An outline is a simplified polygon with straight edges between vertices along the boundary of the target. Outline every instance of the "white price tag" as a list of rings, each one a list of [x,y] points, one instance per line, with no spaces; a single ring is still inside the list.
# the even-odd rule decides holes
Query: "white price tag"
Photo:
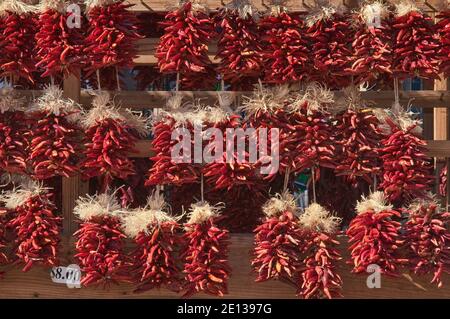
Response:
[[[68,288],[81,288],[80,282],[81,278],[81,271],[79,265],[73,264],[66,267],[59,266],[57,267],[53,267],[50,274],[51,280],[56,283],[66,284]]]

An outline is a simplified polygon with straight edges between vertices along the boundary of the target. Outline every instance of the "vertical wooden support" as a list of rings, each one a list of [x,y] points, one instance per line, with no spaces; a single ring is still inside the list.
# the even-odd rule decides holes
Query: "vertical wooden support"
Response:
[[[447,108],[434,107],[434,125],[433,140],[448,140],[450,127],[449,122],[449,112]],[[448,168],[450,168],[449,163],[450,162],[449,158],[436,158],[435,163],[436,173],[439,178],[439,173],[443,165],[441,164],[447,165]],[[434,90],[448,90],[448,80],[441,75],[442,80],[436,80],[434,84]],[[449,195],[450,187],[450,179],[447,177],[447,195],[445,200],[445,204],[448,209],[450,202],[450,193]]]
[[[79,175],[69,178],[63,178],[62,183],[62,202],[63,224],[63,232],[65,236],[70,236],[75,230],[75,226],[73,212],[74,205],[76,200],[82,193],[86,191],[86,187],[81,179]],[[78,72],[76,75],[72,74],[64,79],[64,96],[71,99],[76,102],[80,102],[80,76]]]

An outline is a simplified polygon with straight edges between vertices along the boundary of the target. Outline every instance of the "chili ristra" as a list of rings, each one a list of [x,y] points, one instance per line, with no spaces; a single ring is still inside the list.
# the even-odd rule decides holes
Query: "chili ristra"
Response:
[[[78,104],[71,100],[63,98],[63,91],[55,86],[48,86],[44,91],[43,95],[37,99],[27,113],[31,128],[30,131],[30,137],[29,154],[28,158],[32,171],[32,175],[36,178],[41,180],[48,179],[58,176],[68,177],[72,176],[79,171],[80,145],[82,134],[78,121],[80,116],[81,108]]]
[[[191,205],[188,222],[185,226],[185,231],[184,240],[186,244],[182,251],[181,256],[184,263],[185,287],[184,297],[189,297],[196,293],[201,292],[218,296],[223,296],[228,293],[228,280],[231,272],[231,268],[228,261],[229,239],[229,235],[228,231],[217,227],[217,220],[220,209],[205,202],[199,202]]]
[[[49,267],[58,266],[58,247],[60,242],[61,218],[55,215],[56,207],[51,201],[52,194],[39,183],[29,180],[18,187],[1,195],[1,201],[5,203],[5,208],[11,211],[12,216],[7,225],[7,227],[13,230],[14,236],[13,250],[16,258],[15,263],[21,265],[24,272],[28,271],[35,265],[43,265]]]
[[[438,32],[440,42],[439,57],[440,62],[439,67],[439,72],[444,74],[445,78],[449,77],[450,73],[450,9],[445,11],[441,12],[435,17],[439,19],[436,25],[437,29],[437,34]]]
[[[129,265],[129,261],[124,251],[124,239],[126,236],[123,232],[121,220],[118,213],[121,208],[114,195],[106,193],[97,195],[84,197],[77,200],[74,210],[74,214],[80,219],[80,228],[73,234],[76,238],[75,247],[76,254],[74,256],[83,274],[81,281],[82,286],[95,286],[102,285],[104,289],[112,284],[117,284],[124,281],[129,282],[131,281],[127,268]]]
[[[430,283],[435,283],[440,289],[443,285],[442,278],[443,274],[450,274],[450,235],[449,231],[450,221],[450,212],[443,212],[440,206],[432,200],[419,200],[413,202],[406,210],[408,214],[408,219],[404,226],[404,232],[405,244],[407,251],[406,255],[411,271],[420,276],[430,274],[434,274]]]
[[[180,249],[183,245],[181,234],[182,229],[178,222],[167,213],[168,206],[165,202],[163,197],[159,193],[155,192],[149,198],[146,206],[126,213],[124,217],[124,230],[127,235],[134,240],[136,246],[131,255],[132,263],[130,270],[134,283],[138,284],[134,292],[142,292],[154,289],[165,288],[176,292],[180,292],[183,286],[181,269],[177,254]]]

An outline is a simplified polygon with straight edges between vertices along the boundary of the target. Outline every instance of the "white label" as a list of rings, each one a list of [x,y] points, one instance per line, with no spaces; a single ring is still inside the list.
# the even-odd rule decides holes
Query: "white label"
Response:
[[[72,264],[66,267],[58,266],[60,267],[53,267],[50,274],[51,280],[56,283],[66,284],[68,288],[81,288],[80,279],[81,281],[81,271],[79,266],[75,264]]]

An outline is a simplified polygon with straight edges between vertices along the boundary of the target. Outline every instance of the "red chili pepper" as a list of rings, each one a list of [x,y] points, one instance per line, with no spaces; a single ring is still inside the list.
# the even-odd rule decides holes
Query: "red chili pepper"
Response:
[[[404,202],[414,198],[426,197],[434,180],[434,176],[432,176],[432,160],[425,154],[426,146],[426,142],[416,135],[414,131],[417,125],[413,124],[407,127],[402,127],[387,117],[386,121],[391,129],[391,133],[386,138],[382,140],[382,147],[380,152],[383,165],[381,189],[383,189],[389,200],[401,206]]]
[[[30,183],[6,193],[2,195],[2,201],[5,202],[5,207],[14,212],[13,216],[8,222],[7,227],[13,230],[15,237],[13,250],[17,259],[14,263],[23,265],[23,271],[25,272],[31,269],[35,265],[54,266],[58,266],[58,248],[60,240],[61,222],[62,218],[55,216],[56,206],[49,200],[53,195],[40,185],[34,183]]]
[[[182,250],[181,257],[184,262],[185,284],[186,291],[182,297],[189,297],[198,292],[203,292],[213,295],[222,296],[228,293],[228,280],[230,275],[231,269],[228,263],[228,258],[229,236],[227,230],[216,227],[217,212],[215,208],[204,202],[201,202],[196,204],[192,205],[190,219],[186,226],[186,232],[184,239],[186,243],[186,247]]]
[[[392,78],[392,71],[391,67],[392,61],[392,50],[391,29],[390,25],[391,19],[388,8],[379,2],[364,5],[359,12],[354,15],[354,27],[356,31],[354,37],[352,45],[352,51],[353,55],[350,69],[353,75],[354,83],[358,83],[388,81]],[[376,11],[378,16],[373,16]],[[379,21],[379,25],[374,24]],[[375,18],[380,20],[372,20]]]
[[[31,124],[30,135],[31,139],[29,149],[29,155],[28,159],[33,170],[33,176],[40,180],[52,178],[56,176],[71,177],[78,171],[78,163],[80,150],[81,130],[77,124],[77,118],[81,109],[77,104],[70,100],[64,99],[62,90],[54,86],[50,86],[46,88],[44,95],[37,100],[29,115]]]
[[[297,82],[305,79],[309,72],[310,68],[310,63],[308,41],[305,35],[305,29],[302,21],[295,16],[284,12],[277,14],[271,14],[264,17],[260,20],[258,25],[260,29],[264,55],[263,66],[264,64],[264,81],[268,83],[279,84]]]
[[[2,5],[3,9],[1,21],[2,27],[0,27],[1,34],[0,36],[2,51],[0,59],[0,66],[1,72],[0,76],[5,77],[13,77],[16,81],[21,78],[33,83],[33,78],[32,74],[35,70],[35,37],[37,22],[36,16],[32,12],[34,7],[21,2],[19,11],[13,1],[4,1]]]
[[[445,78],[448,78],[450,74],[450,9],[439,13],[436,18],[440,19],[436,26],[438,34],[440,38],[439,61],[440,61],[439,70],[440,73],[443,73]]]
[[[386,199],[382,192],[375,192],[357,204],[357,209],[358,215],[352,220],[346,233],[349,238],[351,259],[348,263],[353,266],[352,272],[357,273],[365,273],[369,265],[374,264],[379,265],[381,273],[394,276],[398,274],[398,268],[406,261],[400,257],[400,248],[403,243],[401,239],[400,232],[401,224],[393,219],[400,217],[400,213],[386,203]]]
[[[303,233],[298,225],[298,219],[295,214],[296,212],[295,201],[292,195],[285,193],[285,194],[272,198],[263,206],[263,210],[266,216],[263,221],[254,231],[255,232],[253,258],[251,263],[254,271],[257,275],[256,281],[260,282],[272,279],[295,283],[298,272],[302,265],[302,252],[304,248]]]
[[[325,7],[319,12],[306,18],[307,29],[306,33],[311,44],[310,53],[313,65],[309,75],[310,80],[317,81],[333,89],[339,89],[348,86],[351,82],[351,73],[350,69],[352,60],[351,41],[354,31],[351,27],[348,13],[340,14],[336,8],[330,7]]]
[[[342,280],[340,276],[337,272],[337,263],[342,259],[340,254],[336,247],[339,243],[336,238],[339,233],[338,229],[341,219],[332,215],[324,208],[317,203],[313,203],[305,209],[303,213],[299,218],[299,223],[301,227],[303,244],[304,248],[302,249],[303,265],[299,270],[299,278],[297,279],[298,291],[298,295],[306,299],[311,299],[316,298],[320,299],[325,298],[331,299],[335,297],[342,297]]]
[[[214,18],[217,27],[221,29],[218,40],[217,57],[220,61],[217,68],[217,72],[221,75],[226,84],[230,84],[233,90],[244,89],[250,88],[260,75],[263,69],[262,56],[263,55],[256,22],[250,14],[246,11],[242,12],[241,8],[222,8]]]
[[[439,79],[438,68],[439,40],[435,32],[436,28],[431,17],[412,7],[408,12],[403,12],[401,3],[397,5],[397,13],[392,26],[394,32],[393,36],[394,40],[393,50],[394,56],[392,67],[395,76],[402,78],[407,78],[416,76],[428,79]]]
[[[40,61],[35,66],[43,69],[42,77],[51,76],[58,74],[66,75],[74,72],[80,68],[85,61],[83,53],[83,26],[87,25],[85,21],[80,21],[80,27],[72,27],[68,26],[68,21],[73,18],[73,13],[66,13],[67,5],[62,1],[50,3],[48,1],[43,4],[41,12],[38,19],[38,30],[36,34],[37,59]]]
[[[124,4],[124,1],[117,1],[104,5],[91,6],[86,9],[89,26],[85,40],[85,47],[84,52],[87,56],[87,60],[89,64],[86,69],[88,75],[96,70],[110,66],[125,67],[132,67],[133,63],[133,59],[137,56],[136,41],[142,37],[137,32],[137,20],[135,14],[127,10],[134,4]]]
[[[191,1],[186,1],[180,8],[168,13],[161,25],[165,31],[164,35],[161,37],[155,55],[158,60],[158,64],[161,73],[166,74],[175,73],[179,73],[181,85],[183,89],[203,87],[211,87],[215,81],[215,75],[214,70],[208,56],[208,45],[211,39],[214,35],[213,23],[207,14],[193,7]]]
[[[447,176],[448,168],[446,164],[441,170],[439,176],[439,193],[440,195],[445,197],[447,193]]]
[[[441,211],[439,205],[431,201],[418,200],[410,205],[406,210],[408,214],[408,220],[405,225],[404,235],[407,252],[406,256],[412,271],[417,275],[425,275],[433,272],[433,277],[430,283],[436,283],[439,288],[443,287],[442,274],[450,274],[450,236],[449,229],[450,213]]]
[[[120,207],[113,195],[105,194],[104,194],[77,200],[77,205],[74,210],[80,219],[81,223],[80,228],[73,234],[77,239],[75,246],[76,252],[75,257],[83,273],[81,282],[82,286],[103,285],[104,289],[112,283],[117,284],[122,281],[127,282],[131,281],[127,270],[129,266],[129,262],[124,250],[124,244],[123,239],[126,237],[123,232],[120,218],[116,216],[116,212]]]

